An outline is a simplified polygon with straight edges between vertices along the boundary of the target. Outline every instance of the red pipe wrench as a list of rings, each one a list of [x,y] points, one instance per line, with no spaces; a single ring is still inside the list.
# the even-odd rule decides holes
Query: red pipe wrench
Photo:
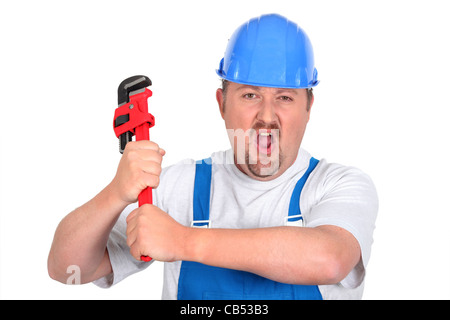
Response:
[[[149,129],[155,125],[155,119],[148,111],[148,106],[147,99],[152,96],[152,91],[147,88],[153,83],[147,76],[136,76],[130,77],[121,82],[118,88],[118,106],[115,111],[114,120],[114,130],[116,135],[119,139],[119,150],[121,154],[124,151],[126,144],[132,140],[134,134],[136,137],[136,141],[145,140],[149,140]],[[140,207],[144,204],[152,204],[152,189],[147,187],[140,193],[138,198]],[[146,256],[141,256],[141,260],[147,262],[153,258]]]

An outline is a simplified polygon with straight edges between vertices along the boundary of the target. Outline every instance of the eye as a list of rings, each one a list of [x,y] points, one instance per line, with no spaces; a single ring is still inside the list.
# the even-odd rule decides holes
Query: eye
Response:
[[[286,102],[290,102],[294,100],[290,97],[288,96],[280,96],[279,99]]]
[[[256,98],[256,94],[252,93],[247,93],[243,95],[243,98],[251,100],[251,99],[255,99]]]

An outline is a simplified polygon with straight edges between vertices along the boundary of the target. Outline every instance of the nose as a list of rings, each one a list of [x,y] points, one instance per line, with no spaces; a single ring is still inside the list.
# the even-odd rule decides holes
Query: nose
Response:
[[[261,106],[257,115],[257,120],[258,120],[265,123],[270,123],[277,122],[276,107],[275,103],[269,100],[264,100],[261,102]]]

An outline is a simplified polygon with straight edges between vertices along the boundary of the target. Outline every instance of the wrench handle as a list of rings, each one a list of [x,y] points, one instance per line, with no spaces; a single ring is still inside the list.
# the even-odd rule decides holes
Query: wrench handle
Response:
[[[148,123],[144,123],[135,129],[136,141],[145,140],[149,140],[149,131],[150,127]],[[142,191],[141,192],[138,197],[139,206],[142,206],[144,204],[152,204],[152,188],[147,187],[147,188]],[[152,258],[148,256],[141,255],[141,261],[143,261],[148,262],[152,260]]]
[[[145,140],[149,140],[149,125],[148,123],[144,123],[144,124],[137,127],[136,130],[136,141]],[[152,189],[148,187],[142,191],[139,195],[138,198],[139,202],[139,206],[141,206],[144,204],[152,204]]]

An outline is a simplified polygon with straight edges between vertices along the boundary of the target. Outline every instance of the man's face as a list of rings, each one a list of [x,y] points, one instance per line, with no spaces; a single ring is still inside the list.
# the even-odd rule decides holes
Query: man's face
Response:
[[[234,151],[236,165],[242,172],[255,179],[263,181],[272,180],[284,173],[295,161],[309,119],[310,113],[307,109],[307,89],[289,89],[262,87],[258,87],[229,82],[225,97],[222,89],[217,89],[216,96],[222,117],[225,123]],[[313,98],[310,103],[312,106]]]

